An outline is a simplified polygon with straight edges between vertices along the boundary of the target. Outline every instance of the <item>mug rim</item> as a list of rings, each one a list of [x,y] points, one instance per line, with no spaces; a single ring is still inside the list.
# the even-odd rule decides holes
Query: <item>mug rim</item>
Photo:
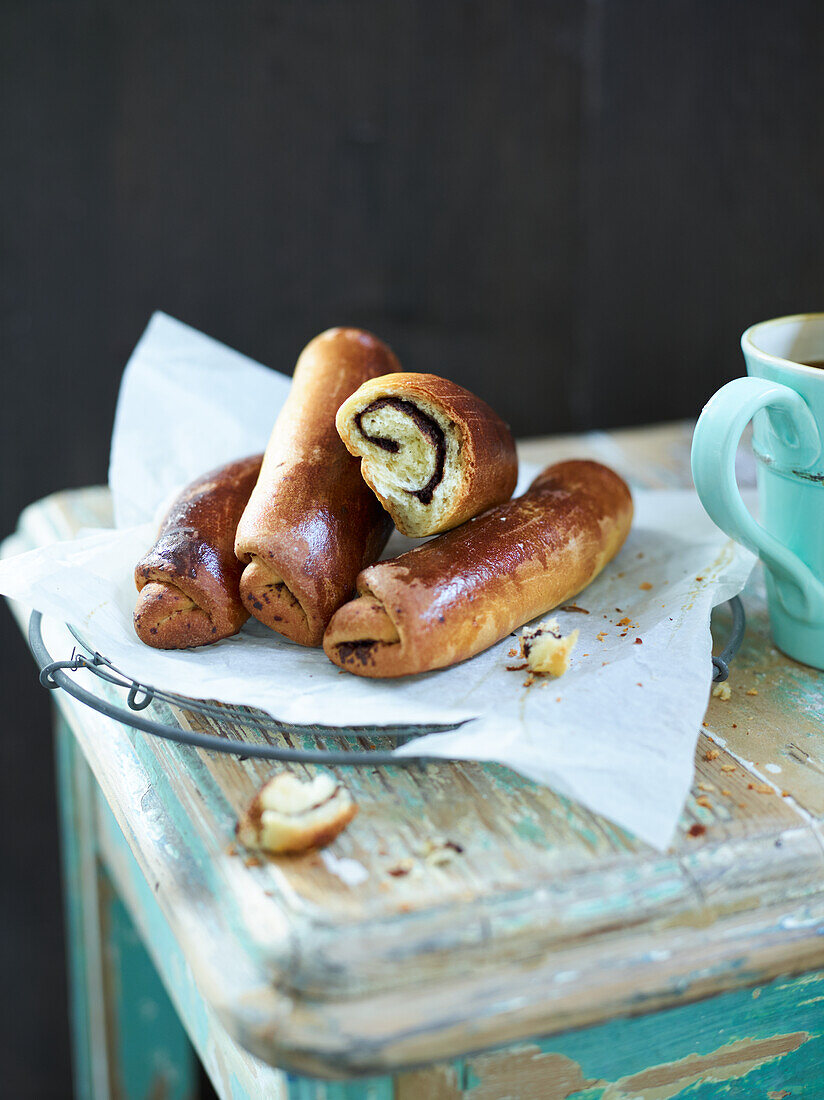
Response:
[[[775,355],[759,348],[754,342],[754,336],[757,330],[779,324],[796,321],[824,320],[824,312],[808,312],[778,317],[755,323],[747,328],[741,336],[741,348],[745,354],[749,351],[760,357],[778,365],[804,373],[808,373],[820,378],[822,373],[821,368],[814,367]]]

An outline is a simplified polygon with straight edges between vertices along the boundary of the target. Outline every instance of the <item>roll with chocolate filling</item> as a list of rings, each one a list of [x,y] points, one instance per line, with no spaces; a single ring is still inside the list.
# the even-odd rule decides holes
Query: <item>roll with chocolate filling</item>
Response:
[[[320,646],[325,628],[335,610],[351,596],[358,571],[378,557],[391,531],[391,521],[361,478],[358,461],[347,452],[335,430],[336,409],[365,381],[379,374],[401,369],[392,351],[372,334],[354,328],[331,329],[312,340],[299,356],[290,393],[279,415],[266,450],[260,476],[238,526],[235,551],[245,566],[240,585],[240,595],[248,611],[271,629],[305,646]]]
[[[397,558],[370,566],[357,577],[359,597],[339,608],[323,637],[326,655],[341,668],[364,677],[395,677],[445,667],[476,655],[531,620],[573,597],[591,582],[620,549],[630,529],[633,510],[630,492],[620,476],[596,462],[575,459],[549,467],[535,479],[526,493]]]
[[[135,580],[139,595],[134,613],[135,630],[142,641],[155,648],[180,649],[205,645],[237,633],[249,615],[238,596],[242,567],[234,553],[235,531],[260,471],[262,454],[225,465],[188,485],[174,502],[163,520],[156,543],[135,567]]]
[[[349,452],[361,458],[361,474],[391,516],[400,532],[418,538],[448,530],[511,496],[517,480],[517,459],[514,442],[506,424],[486,403],[458,385],[434,375],[405,373],[385,375],[364,384],[340,407],[336,419],[337,429]]]

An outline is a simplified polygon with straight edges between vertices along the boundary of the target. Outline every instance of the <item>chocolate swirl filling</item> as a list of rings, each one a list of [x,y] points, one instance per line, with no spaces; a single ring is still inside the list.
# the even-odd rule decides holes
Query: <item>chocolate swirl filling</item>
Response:
[[[361,434],[373,444],[391,453],[397,453],[401,445],[394,439],[369,435],[362,425],[362,418],[367,414],[388,406],[402,412],[411,419],[424,437],[431,444],[435,451],[435,469],[427,484],[418,490],[405,490],[411,495],[415,496],[424,505],[430,504],[435,490],[443,478],[446,450],[446,440],[443,430],[435,420],[424,413],[412,402],[392,396],[375,400],[355,416],[355,422]]]

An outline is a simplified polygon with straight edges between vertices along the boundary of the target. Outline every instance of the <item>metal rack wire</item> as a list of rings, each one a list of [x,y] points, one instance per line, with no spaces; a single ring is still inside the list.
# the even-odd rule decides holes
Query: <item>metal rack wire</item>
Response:
[[[216,722],[224,721],[251,724],[265,736],[312,735],[325,738],[384,738],[399,744],[423,734],[454,729],[463,723],[448,725],[412,725],[381,727],[335,727],[310,725],[292,726],[251,708],[237,707],[185,697],[138,682],[114,666],[111,661],[91,648],[74,628],[68,627],[77,644],[69,659],[55,660],[46,647],[42,634],[42,615],[35,611],[29,621],[29,644],[39,668],[40,683],[49,690],[60,689],[97,712],[142,732],[181,744],[217,752],[287,762],[361,766],[408,765],[428,759],[425,755],[396,755],[392,750],[350,749],[301,749],[274,743],[260,744],[173,726],[145,716],[142,712],[155,702],[163,703],[202,715]],[[745,614],[740,598],[735,596],[729,603],[732,616],[730,636],[721,654],[713,659],[715,682],[728,679],[730,664],[741,646],[745,629]],[[126,692],[126,706],[119,705],[80,686],[69,674],[84,669],[101,680]]]

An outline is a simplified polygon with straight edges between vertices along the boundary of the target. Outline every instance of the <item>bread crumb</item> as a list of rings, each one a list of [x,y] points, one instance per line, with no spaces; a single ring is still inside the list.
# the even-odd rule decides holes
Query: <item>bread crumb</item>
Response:
[[[695,823],[689,827],[688,834],[692,837],[697,837],[703,835],[706,831],[706,826],[699,823]]]
[[[746,695],[751,696],[757,696],[758,694],[758,690],[753,688],[746,690]]]
[[[726,788],[722,788],[721,793],[723,796],[727,796],[727,797],[731,796],[732,792],[728,789]]]
[[[729,701],[731,697],[731,690],[728,681],[723,681],[725,682],[716,683],[712,690],[712,696],[723,701]]]
[[[328,844],[341,832],[357,813],[357,807],[346,787],[328,773],[321,773],[304,783],[294,773],[285,771],[278,774],[263,785],[239,819],[236,829],[236,837],[246,848],[277,853],[294,853]]]
[[[763,783],[756,784],[752,783],[748,783],[748,789],[756,791],[757,793],[768,794],[773,794],[774,792],[772,787],[767,784]]]
[[[711,792],[716,790],[715,784],[709,783],[699,782],[697,785],[699,790],[707,792]]]
[[[643,644],[642,641],[643,640],[639,637],[636,637],[634,644],[638,645],[639,644]]]
[[[716,759],[720,756],[720,752],[717,748],[712,748],[707,751],[704,755],[704,761],[711,761]],[[726,770],[723,767],[722,770]]]
[[[545,674],[558,678],[568,670],[571,653],[579,638],[579,630],[575,630],[566,636],[562,636],[557,620],[553,619],[532,628],[525,628],[520,637],[521,656],[527,661],[531,676],[535,674]]]
[[[626,616],[617,622],[617,626],[627,626],[631,624],[631,618]]]
[[[640,584],[639,587],[640,590],[648,591],[652,589],[653,585],[649,582],[645,581]]]
[[[427,841],[424,847],[424,856],[426,863],[435,866],[441,866],[452,862],[456,857],[464,852],[463,846],[453,841],[448,840],[444,841],[439,840],[435,841]]]
[[[696,799],[696,803],[701,806],[707,808],[712,808],[712,805],[709,799],[705,796],[701,796]]]
[[[511,658],[515,657],[518,655],[518,651],[513,648],[508,651],[508,657]]]
[[[401,860],[395,865],[387,869],[387,873],[393,877],[402,877],[408,875],[413,869],[415,865],[411,858],[406,858]]]

